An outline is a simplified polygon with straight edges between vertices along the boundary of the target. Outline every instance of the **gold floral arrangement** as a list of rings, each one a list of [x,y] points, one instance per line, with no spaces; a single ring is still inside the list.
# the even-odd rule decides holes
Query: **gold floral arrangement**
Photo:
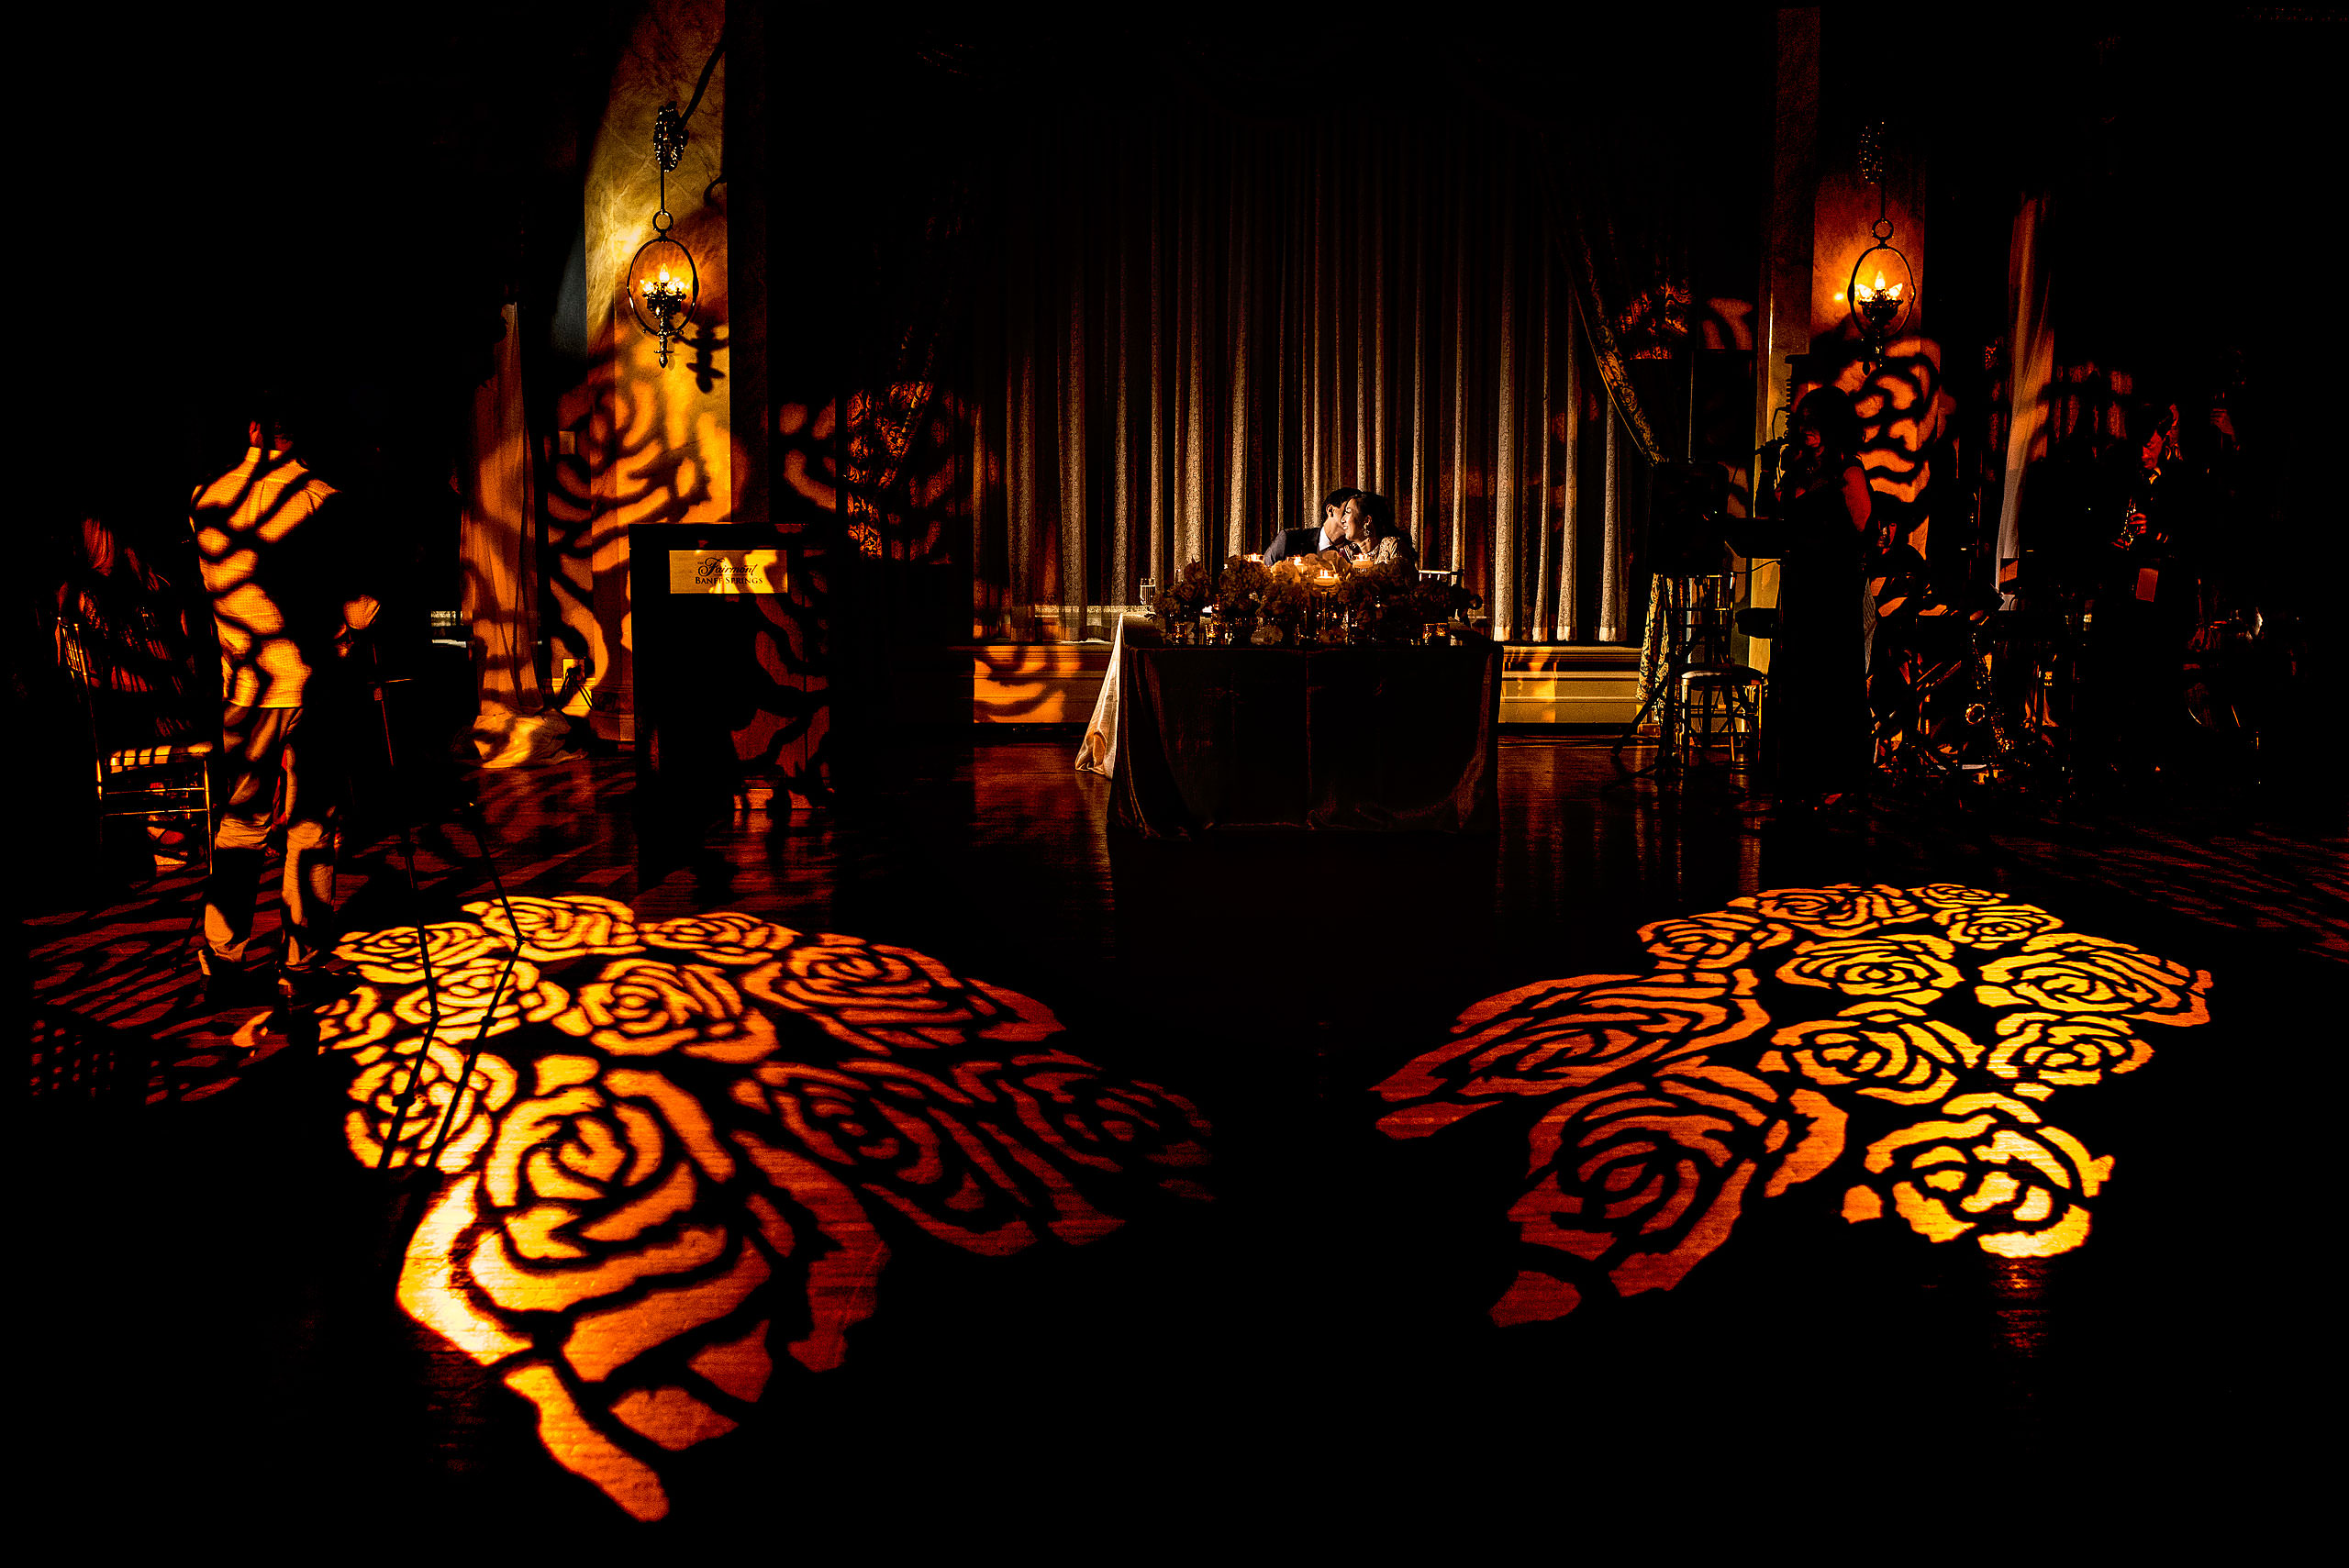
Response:
[[[1282,570],[1289,565],[1286,561],[1275,563],[1267,573],[1267,583],[1259,605],[1264,620],[1292,638],[1308,627],[1316,606],[1316,595],[1297,572]]]
[[[1420,604],[1417,570],[1396,561],[1362,565],[1344,573],[1336,587],[1336,603],[1359,637],[1382,641],[1415,640],[1425,622],[1418,613]]]
[[[1031,997],[957,974],[930,955],[849,936],[805,933],[735,912],[646,921],[608,898],[572,895],[472,904],[462,922],[392,929],[351,934],[339,947],[361,984],[320,1014],[322,1045],[351,1068],[346,1142],[370,1166],[430,1165],[440,1183],[406,1251],[396,1296],[406,1314],[487,1368],[534,1407],[546,1451],[642,1520],[669,1511],[662,1471],[679,1453],[752,1418],[781,1371],[803,1376],[840,1365],[850,1329],[869,1316],[890,1249],[933,1241],[985,1256],[1106,1236],[1151,1192],[1199,1200],[1208,1129],[1188,1103],[1151,1084],[1121,1081],[1053,1044],[1062,1024]]]
[[[1446,1044],[1415,1058],[1376,1087],[1394,1106],[1378,1124],[1390,1137],[1412,1140],[1512,1106],[1529,1124],[1527,1176],[1508,1214],[1520,1235],[1521,1268],[1490,1312],[1501,1325],[1560,1318],[1588,1298],[1671,1288],[1721,1244],[1753,1205],[1814,1181],[1841,1188],[1840,1216],[1853,1224],[1894,1218],[1933,1243],[1965,1240],[2001,1258],[2047,1258],[2081,1246],[2114,1162],[2050,1119],[2051,1102],[2142,1069],[2154,1054],[2148,1033],[2206,1023],[2211,976],[2121,942],[2067,929],[2053,913],[1990,891],[1944,884],[1909,888],[1842,885],[1766,891],[1709,913],[1653,923],[1639,933],[1654,966],[1643,974],[1591,974],[1540,983],[1488,998],[1461,1014]]]
[[[1323,595],[1331,595],[1353,569],[1339,551],[1334,549],[1313,554],[1288,556],[1266,568],[1268,576],[1276,582],[1289,582]]]
[[[1163,621],[1195,620],[1216,596],[1216,580],[1203,561],[1195,560],[1185,565],[1170,583],[1156,595],[1152,606],[1154,614]]]
[[[1422,626],[1448,622],[1454,613],[1453,587],[1442,580],[1430,579],[1418,584],[1409,591],[1408,603],[1411,618]]]
[[[1313,643],[1329,635],[1331,627],[1343,619],[1338,595],[1355,570],[1336,549],[1313,554],[1288,556],[1263,570],[1266,575],[1260,610],[1263,619],[1288,640]]]
[[[1334,591],[1335,602],[1350,620],[1368,617],[1382,595],[1386,568],[1373,566],[1342,571]]]
[[[1434,578],[1420,580],[1410,591],[1412,617],[1422,624],[1453,621],[1482,606],[1482,597],[1453,582]]]
[[[1219,580],[1215,606],[1218,623],[1229,635],[1243,639],[1252,630],[1260,616],[1263,598],[1272,581],[1262,563],[1238,553],[1229,556]]]

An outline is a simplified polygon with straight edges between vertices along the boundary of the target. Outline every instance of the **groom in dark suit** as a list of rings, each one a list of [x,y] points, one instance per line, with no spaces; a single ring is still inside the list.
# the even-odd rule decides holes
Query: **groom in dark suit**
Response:
[[[1349,486],[1331,491],[1325,501],[1323,524],[1318,528],[1310,527],[1277,531],[1264,554],[1263,561],[1268,566],[1291,555],[1308,555],[1340,546],[1354,538],[1354,527],[1364,492]]]

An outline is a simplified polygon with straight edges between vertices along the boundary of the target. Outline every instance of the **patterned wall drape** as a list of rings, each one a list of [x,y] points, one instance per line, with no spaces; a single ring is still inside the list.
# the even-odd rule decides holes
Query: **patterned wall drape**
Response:
[[[534,478],[527,421],[517,306],[509,302],[501,308],[505,330],[495,350],[494,372],[474,391],[460,477],[462,508],[461,541],[462,615],[469,625],[482,717],[538,712],[544,706],[534,654],[537,640]]]
[[[1262,549],[1275,528],[1317,522],[1324,492],[1349,484],[1388,495],[1428,566],[1455,566],[1489,604],[1496,635],[1513,641],[1611,641],[1633,639],[1625,562],[1650,437],[1618,430],[1624,414],[1596,373],[1538,138],[1490,122],[1405,130],[1173,114],[1152,120],[1078,114],[1029,123],[1002,152],[988,252],[995,269],[974,324],[975,606],[981,635],[1043,639],[1101,634],[1105,607],[1129,604],[1186,561]]]
[[[2013,220],[2009,250],[2009,418],[1998,542],[1998,578],[2007,582],[2022,555],[2022,503],[2025,479],[2033,463],[2044,459],[2054,436],[2050,390],[2057,371],[2050,311],[2050,283],[2047,244],[2048,198],[2041,195],[2024,197]]]

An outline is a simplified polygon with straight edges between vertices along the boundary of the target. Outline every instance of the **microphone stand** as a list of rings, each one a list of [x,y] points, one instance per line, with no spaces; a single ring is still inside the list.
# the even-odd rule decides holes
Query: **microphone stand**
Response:
[[[479,1028],[468,1050],[429,1155],[416,1164],[433,1165],[442,1152],[470,1084],[471,1076],[495,1017],[497,1004],[519,955],[520,928],[489,849],[478,802],[468,798],[456,807],[473,834],[480,860],[487,872],[515,940],[493,988]],[[379,1149],[374,1169],[386,1171],[421,1083],[429,1048],[439,1040],[440,1006],[426,931],[420,890],[416,874],[411,808],[401,810],[400,826],[411,917],[427,993],[428,1029]],[[390,720],[387,687],[406,681],[379,679],[372,683],[382,727],[388,771],[396,773],[396,756]]]

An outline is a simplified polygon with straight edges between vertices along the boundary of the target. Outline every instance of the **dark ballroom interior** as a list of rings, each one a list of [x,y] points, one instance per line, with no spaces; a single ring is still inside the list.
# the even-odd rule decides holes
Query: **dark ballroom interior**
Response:
[[[1730,7],[1199,18],[858,16],[721,0],[243,7],[44,18],[26,224],[57,281],[28,294],[17,361],[51,439],[11,605],[13,995],[28,1033],[18,1151],[26,1514],[54,1542],[344,1554],[679,1551],[1085,1558],[1714,1551],[2094,1561],[2158,1541],[2264,1556],[2323,1521],[2320,1142],[2249,1112],[2331,1093],[2349,951],[2339,401],[2313,318],[2332,290],[2330,99],[2349,57],[2340,7]]]

